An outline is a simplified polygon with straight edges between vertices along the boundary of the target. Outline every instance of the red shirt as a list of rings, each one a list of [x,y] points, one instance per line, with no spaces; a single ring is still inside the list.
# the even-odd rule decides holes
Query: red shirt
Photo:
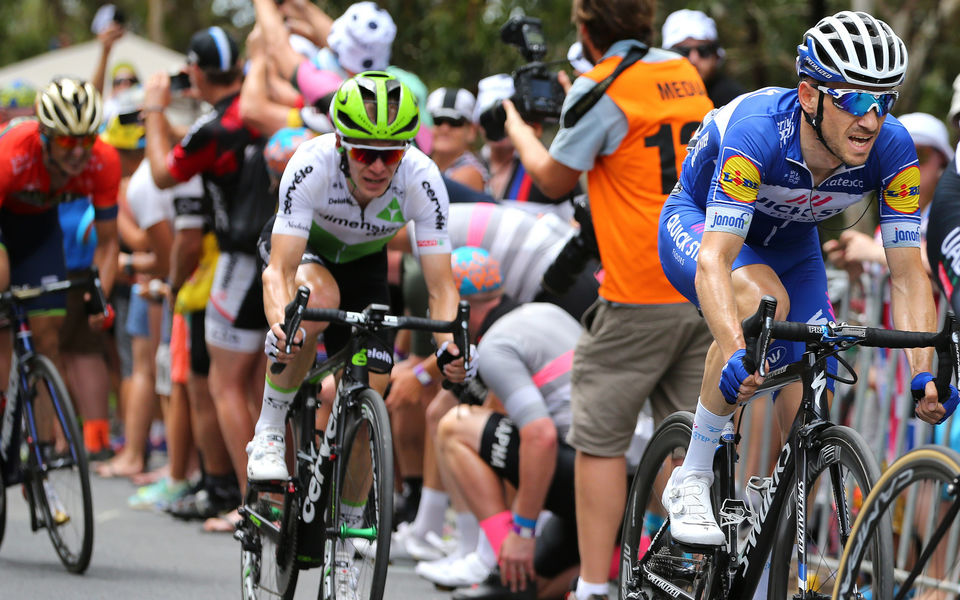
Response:
[[[91,159],[82,173],[70,179],[61,189],[51,191],[49,174],[43,162],[43,144],[39,130],[39,122],[34,119],[23,119],[0,125],[0,208],[13,213],[34,214],[54,209],[61,202],[70,201],[83,197],[89,198],[94,207],[98,220],[115,218],[117,213],[117,198],[121,176],[120,159],[115,149],[98,138],[93,146]]]

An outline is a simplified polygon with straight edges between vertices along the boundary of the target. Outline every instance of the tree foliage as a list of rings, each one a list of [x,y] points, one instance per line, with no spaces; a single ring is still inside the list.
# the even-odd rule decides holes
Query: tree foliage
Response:
[[[850,3],[827,0],[690,0],[682,5],[662,1],[657,4],[656,31],[670,11],[682,6],[704,10],[717,21],[720,37],[727,51],[726,70],[750,89],[770,85],[795,86],[794,59],[803,31],[824,15],[851,8],[867,10],[891,24],[907,43],[912,62],[896,113],[920,110],[943,116],[949,107],[952,80],[960,70],[960,55],[954,33],[960,22],[960,0],[854,0]],[[475,89],[477,80],[492,73],[510,71],[524,61],[517,50],[500,42],[499,27],[513,13],[520,12],[543,19],[550,60],[562,60],[576,35],[570,20],[570,0],[380,0],[399,26],[392,62],[417,73],[432,88],[444,85],[457,85]],[[21,60],[64,44],[91,40],[90,21],[101,2],[93,0],[5,0],[0,5],[0,65]],[[132,30],[175,49],[184,50],[193,31],[214,24],[225,26],[242,40],[249,30],[249,2],[244,0],[112,0],[127,13]],[[348,6],[349,0],[321,1],[321,5],[335,18]]]

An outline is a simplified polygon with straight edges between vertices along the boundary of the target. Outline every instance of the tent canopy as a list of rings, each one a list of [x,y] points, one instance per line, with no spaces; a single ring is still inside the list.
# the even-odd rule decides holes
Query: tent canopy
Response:
[[[38,88],[42,87],[57,75],[67,75],[88,79],[92,77],[101,55],[101,44],[95,40],[55,50],[0,68],[0,83],[19,78],[29,82]],[[119,62],[127,62],[134,65],[141,81],[145,81],[151,74],[159,70],[176,71],[185,63],[185,55],[174,51],[127,31],[113,46],[107,68],[105,85],[108,92],[110,85],[110,69]]]

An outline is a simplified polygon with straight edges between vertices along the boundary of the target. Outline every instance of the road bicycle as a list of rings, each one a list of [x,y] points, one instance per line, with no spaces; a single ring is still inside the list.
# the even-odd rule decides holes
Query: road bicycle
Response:
[[[939,359],[938,387],[948,386],[955,359],[950,353],[950,339],[956,323],[951,316],[939,333],[896,331],[833,323],[822,325],[775,321],[776,299],[765,295],[756,313],[742,322],[749,358],[765,378],[754,399],[800,380],[803,390],[801,405],[770,477],[750,477],[747,491],[738,495],[735,472],[740,423],[729,422],[722,434],[714,460],[714,482],[711,490],[712,506],[727,540],[719,547],[685,546],[674,541],[659,497],[672,469],[682,463],[692,430],[693,415],[687,412],[674,413],[660,425],[646,448],[629,494],[622,534],[619,595],[622,600],[680,598],[692,600],[748,599],[766,584],[767,598],[782,600],[787,598],[828,599],[836,579],[836,571],[860,502],[870,492],[880,473],[875,455],[857,431],[830,423],[826,385],[828,376],[846,384],[855,384],[858,375],[839,353],[856,345],[893,348],[937,346]],[[852,584],[860,591],[872,590],[873,598],[889,598],[893,587],[892,531],[888,522],[879,522],[874,535],[863,547],[864,565]],[[807,343],[801,360],[767,372],[765,358],[772,338]],[[825,360],[834,355],[849,373],[849,379],[827,373]]]
[[[14,338],[9,383],[5,393],[0,442],[0,542],[3,537],[6,520],[6,488],[20,484],[30,509],[30,528],[35,532],[42,527],[46,530],[61,561],[68,571],[80,574],[88,568],[92,554],[94,534],[93,509],[86,451],[71,398],[58,371],[50,359],[36,352],[24,302],[31,299],[80,287],[89,292],[88,313],[105,312],[105,302],[98,275],[94,272],[89,278],[54,282],[35,287],[16,288],[0,294],[0,311],[9,321]]]
[[[241,543],[242,597],[246,600],[277,597],[293,599],[299,570],[323,567],[318,598],[322,600],[381,600],[386,580],[393,515],[393,446],[388,414],[381,395],[369,387],[369,372],[389,373],[392,363],[392,349],[386,348],[376,333],[393,328],[453,333],[458,348],[467,349],[468,303],[461,301],[455,320],[443,321],[387,314],[388,306],[373,304],[361,312],[305,308],[309,291],[302,286],[286,312],[284,330],[291,341],[302,319],[352,325],[352,335],[345,349],[312,368],[306,376],[286,416],[295,450],[293,476],[283,482],[250,482],[240,512],[242,519],[235,536]],[[316,424],[320,383],[324,377],[342,371],[327,425],[321,431]],[[345,512],[354,514],[352,523]]]
[[[916,448],[898,459],[882,475],[865,501],[851,532],[850,541],[844,551],[837,577],[839,583],[831,596],[835,600],[865,599],[865,596],[852,584],[863,567],[863,548],[870,543],[879,528],[891,522],[895,533],[895,550],[898,556],[897,564],[904,567],[894,569],[895,586],[893,600],[955,600],[960,597],[960,521],[957,517],[960,512],[960,453],[945,446],[927,445]]]

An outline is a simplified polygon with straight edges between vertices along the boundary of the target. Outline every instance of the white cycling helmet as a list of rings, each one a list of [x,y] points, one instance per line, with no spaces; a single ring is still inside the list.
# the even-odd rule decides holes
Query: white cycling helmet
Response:
[[[60,135],[83,136],[97,132],[103,117],[103,105],[100,94],[92,84],[81,80],[69,78],[56,78],[36,95],[36,113],[40,123]]]
[[[804,34],[803,43],[799,46],[796,66],[798,75],[807,75],[820,82],[846,83],[876,88],[887,88],[899,85],[903,82],[908,63],[907,51],[904,43],[886,23],[864,12],[843,11],[832,16],[824,18]]]

